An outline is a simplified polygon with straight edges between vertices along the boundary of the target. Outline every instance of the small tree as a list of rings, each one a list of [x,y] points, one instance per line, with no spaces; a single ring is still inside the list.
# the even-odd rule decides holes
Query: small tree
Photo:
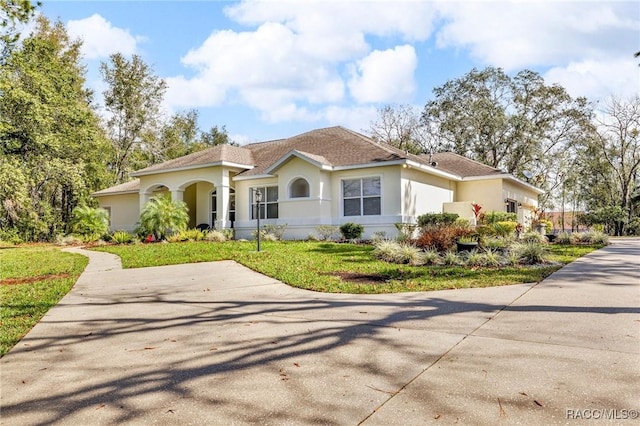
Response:
[[[157,240],[163,239],[168,235],[177,231],[184,231],[187,227],[189,218],[188,213],[188,208],[185,202],[181,201],[172,201],[169,195],[159,195],[150,199],[144,206],[140,216],[140,226],[146,233],[153,234]]]
[[[99,208],[94,208],[87,206],[78,206],[73,211],[73,223],[72,228],[74,232],[90,239],[96,240],[109,231],[109,218],[108,213],[105,209]]]

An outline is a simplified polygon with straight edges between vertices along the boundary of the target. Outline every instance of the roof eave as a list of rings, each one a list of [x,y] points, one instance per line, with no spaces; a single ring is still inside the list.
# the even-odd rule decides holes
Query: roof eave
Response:
[[[320,162],[312,158],[311,158],[296,150],[292,150],[283,156],[265,170],[265,173],[270,175],[276,171],[280,168],[293,157],[295,157],[307,162],[323,170],[333,170],[332,166]]]
[[[253,165],[249,165],[231,162],[223,161],[218,161],[216,162],[202,164],[186,166],[173,168],[161,169],[149,171],[145,171],[143,170],[135,172],[131,172],[130,175],[136,177],[157,174],[189,170],[204,168],[221,166],[238,168],[248,170],[255,168]]]
[[[503,179],[510,180],[535,192],[540,195],[545,193],[545,191],[537,187],[519,179],[514,176],[509,174],[501,173],[502,174],[489,175],[475,176],[471,176],[462,178],[463,181],[473,181],[493,179]]]
[[[100,191],[96,192],[90,194],[91,197],[95,197],[108,196],[118,195],[135,194],[139,194],[139,190],[128,190],[124,191],[117,191],[105,193],[100,193]]]

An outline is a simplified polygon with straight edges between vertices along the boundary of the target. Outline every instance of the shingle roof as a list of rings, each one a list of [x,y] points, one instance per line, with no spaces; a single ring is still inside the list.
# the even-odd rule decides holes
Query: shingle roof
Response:
[[[241,147],[226,145],[220,145],[182,157],[148,167],[133,173],[134,176],[195,167],[201,167],[227,162],[245,166],[245,170],[237,175],[244,177],[263,175],[277,169],[282,162],[295,155],[306,157],[320,164],[333,167],[366,165],[401,160],[409,160],[428,167],[432,167],[430,160],[438,163],[433,169],[462,178],[505,174],[501,170],[488,166],[453,153],[437,153],[432,156],[410,154],[387,144],[377,142],[364,135],[339,126],[313,130],[290,138],[250,144]],[[94,195],[103,195],[137,190],[140,182],[136,180],[94,193]]]
[[[256,167],[240,174],[244,176],[263,175],[267,169],[277,161],[291,151],[296,151],[322,157],[330,164],[334,166],[342,166],[364,164],[397,160],[408,158],[404,152],[383,144],[378,143],[367,137],[339,126],[313,130],[290,138],[266,142],[245,145],[244,148],[251,150],[256,161]]]
[[[441,153],[434,153],[431,160],[436,162],[438,168],[461,177],[488,176],[492,175],[505,174],[504,172],[499,169],[494,168],[451,152],[445,152]],[[429,161],[430,155],[427,154],[419,156],[425,161]]]
[[[222,162],[226,162],[238,164],[250,167],[256,165],[251,151],[243,147],[239,147],[230,145],[216,145],[216,146],[181,157],[177,158],[136,171],[133,175],[147,174],[151,172],[158,172],[197,166],[205,166],[209,164],[214,164]]]
[[[140,179],[135,179],[128,182],[123,183],[112,187],[101,190],[93,193],[92,196],[109,195],[111,194],[131,192],[139,192]]]

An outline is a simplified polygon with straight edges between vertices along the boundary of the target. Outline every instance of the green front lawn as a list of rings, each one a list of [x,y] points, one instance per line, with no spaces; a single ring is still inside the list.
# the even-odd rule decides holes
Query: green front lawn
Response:
[[[116,254],[122,258],[123,267],[130,268],[222,260],[234,260],[252,269],[295,287],[324,292],[365,293],[381,293],[495,286],[540,281],[558,269],[558,265],[521,267],[481,268],[434,266],[413,266],[392,264],[379,261],[373,256],[373,247],[368,245],[322,242],[263,242],[262,252],[257,252],[255,242],[240,242],[233,241],[222,243],[202,242],[141,244],[124,246],[107,246],[94,249]],[[567,263],[597,248],[583,246],[579,247],[551,246],[551,261]]]
[[[46,313],[53,306],[70,290],[88,263],[88,259],[84,256],[63,252],[53,246],[26,246],[22,247],[8,247],[0,248],[0,317],[0,357],[10,350]]]

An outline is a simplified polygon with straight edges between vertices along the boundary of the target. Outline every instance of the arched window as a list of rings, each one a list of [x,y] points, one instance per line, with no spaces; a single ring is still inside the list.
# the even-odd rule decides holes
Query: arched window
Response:
[[[299,178],[295,180],[290,184],[290,198],[298,198],[309,197],[310,192],[309,188],[309,184],[305,178]]]

